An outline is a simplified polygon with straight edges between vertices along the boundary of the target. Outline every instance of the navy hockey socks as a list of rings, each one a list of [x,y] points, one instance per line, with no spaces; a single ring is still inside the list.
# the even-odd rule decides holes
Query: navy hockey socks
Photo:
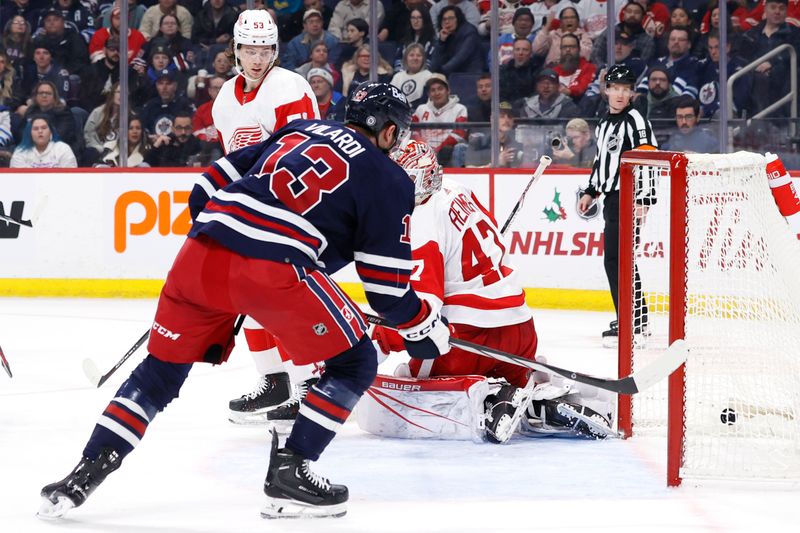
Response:
[[[286,443],[287,448],[309,460],[316,461],[334,437],[351,412],[362,395],[373,382],[377,372],[377,356],[372,342],[365,336],[358,344],[349,350],[325,362],[325,369],[318,383],[312,386],[302,403],[291,433]]]
[[[133,450],[143,437],[147,427],[157,413],[161,411],[176,397],[192,366],[191,364],[179,364],[163,362],[149,354],[137,367],[119,389],[100,417],[83,452],[83,456],[95,460],[103,448],[112,448],[123,458]]]

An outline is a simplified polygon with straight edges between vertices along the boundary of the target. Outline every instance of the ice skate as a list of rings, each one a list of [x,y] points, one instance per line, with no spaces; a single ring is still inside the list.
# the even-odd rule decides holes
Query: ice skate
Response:
[[[267,420],[266,412],[290,399],[290,382],[287,372],[263,375],[252,392],[229,402],[229,419],[232,423],[245,425],[250,424],[264,424]]]
[[[340,517],[346,515],[346,503],[349,497],[347,486],[333,484],[310,470],[309,461],[286,448],[278,448],[278,434],[273,429],[270,462],[264,486],[264,491],[267,497],[267,503],[261,512],[261,516],[268,519],[283,518],[315,518]]]
[[[47,485],[42,489],[41,494],[44,500],[37,514],[39,518],[50,520],[61,518],[70,510],[83,504],[92,493],[105,479],[112,472],[120,466],[121,460],[117,451],[104,447],[97,459],[93,461],[84,457],[67,477],[57,482]]]
[[[614,319],[609,325],[609,329],[602,333],[602,339],[603,347],[608,348],[613,348],[617,347],[618,343],[618,321]]]
[[[266,412],[267,419],[279,432],[288,432],[296,419],[298,415],[301,403],[305,398],[310,388],[319,381],[319,378],[311,378],[293,387],[293,392],[291,397],[280,405]]]
[[[503,385],[498,393],[486,398],[486,438],[491,442],[500,444],[508,441],[516,430],[522,417],[529,405],[534,384],[532,377],[525,387],[520,388],[507,384]]]
[[[528,411],[528,418],[525,424],[525,431],[538,436],[569,437],[569,438],[578,437],[592,439],[602,439],[619,436],[613,429],[608,418],[586,406],[561,399],[533,401]]]

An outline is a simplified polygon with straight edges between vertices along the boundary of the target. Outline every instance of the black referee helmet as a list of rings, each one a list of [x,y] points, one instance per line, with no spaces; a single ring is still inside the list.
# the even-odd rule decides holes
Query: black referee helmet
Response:
[[[607,72],[604,79],[607,84],[616,83],[629,84],[633,87],[636,82],[636,76],[630,68],[624,65],[613,65]]]

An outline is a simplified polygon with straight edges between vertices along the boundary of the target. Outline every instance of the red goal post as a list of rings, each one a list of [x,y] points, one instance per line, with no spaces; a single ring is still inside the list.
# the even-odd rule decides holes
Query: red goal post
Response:
[[[618,314],[619,318],[618,372],[620,376],[630,375],[634,371],[633,356],[634,330],[636,319],[634,315],[634,289],[635,217],[634,200],[636,179],[634,175],[636,166],[645,164],[658,169],[669,169],[671,183],[670,192],[671,215],[669,224],[670,252],[668,264],[671,271],[682,271],[686,259],[684,242],[686,237],[686,158],[682,153],[646,150],[633,150],[623,154],[620,171],[619,280]],[[678,473],[680,465],[680,452],[683,440],[684,364],[669,377],[668,436],[668,485],[680,485]],[[632,396],[620,395],[618,403],[618,428],[626,436],[633,436],[633,425]],[[669,303],[680,302],[685,309],[686,289],[683,276],[669,275]],[[684,338],[684,312],[669,312],[668,343]]]
[[[628,375],[664,351],[674,340],[685,339],[689,354],[687,361],[667,381],[633,396],[619,396],[618,427],[626,435],[667,436],[667,484],[679,485],[683,479],[736,479],[798,482],[800,473],[800,244],[776,206],[768,185],[765,156],[743,152],[731,154],[693,154],[634,149],[622,155],[620,175],[619,296],[619,375]]]

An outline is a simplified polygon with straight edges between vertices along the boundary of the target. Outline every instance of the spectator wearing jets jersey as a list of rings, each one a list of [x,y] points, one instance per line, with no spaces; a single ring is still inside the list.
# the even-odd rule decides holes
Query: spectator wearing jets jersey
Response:
[[[390,83],[400,89],[409,101],[413,110],[425,101],[425,85],[433,74],[427,69],[425,61],[425,49],[423,45],[419,43],[410,43],[405,49],[401,69],[395,73]]]
[[[679,94],[685,94],[697,99],[703,72],[703,66],[699,60],[691,54],[691,28],[685,27],[672,27],[667,35],[669,55],[659,58],[649,65],[665,67],[670,75],[673,85]],[[640,81],[637,91],[642,92],[647,92],[647,76]]]
[[[468,187],[442,177],[442,169],[433,150],[423,142],[410,141],[404,148],[393,153],[392,158],[405,169],[415,184],[415,207],[410,223],[411,246],[416,275],[412,279],[412,287],[449,321],[453,337],[494,348],[534,361],[538,343],[537,334],[531,312],[525,301],[525,295],[494,218]],[[498,392],[485,398],[486,436],[490,442],[501,443],[509,440],[516,429],[511,420],[517,409],[525,411],[530,401],[533,383],[528,368],[484,357],[453,347],[449,353],[433,360],[413,358],[394,373],[424,380],[444,376],[479,375],[506,380]],[[402,338],[391,329],[377,327],[373,335],[384,354],[405,350]],[[421,409],[431,410],[431,405],[418,405]],[[445,398],[444,394],[435,398],[437,403]],[[509,114],[510,106],[503,110]]]
[[[276,65],[279,55],[278,29],[269,11],[256,9],[243,11],[235,22],[229,52],[238,74],[224,83],[212,107],[212,116],[225,154],[266,140],[275,132],[296,119],[319,118],[319,111],[313,91],[306,79],[294,72]],[[234,423],[265,423],[270,411],[280,410],[271,414],[291,421],[296,416],[300,403],[310,384],[316,381],[314,365],[295,365],[286,353],[281,351],[274,337],[251,317],[246,317],[244,324],[244,333],[260,379],[253,391],[229,402],[229,419]],[[202,178],[200,182],[209,192],[217,186],[216,181]]]
[[[428,101],[417,108],[412,117],[413,123],[428,124],[443,123],[450,124],[462,122],[467,122],[467,111],[465,106],[460,103],[458,95],[451,95],[447,78],[439,73],[433,73],[426,85],[428,93]],[[466,133],[465,129],[452,127],[442,128],[419,128],[414,133],[416,139],[424,141],[436,151],[438,160],[441,165],[446,166],[450,163],[454,146],[458,143],[465,141]]]
[[[618,275],[620,158],[625,151],[641,147],[654,148],[657,142],[650,123],[632,104],[636,79],[634,74],[627,66],[613,65],[605,75],[609,114],[597,126],[595,132],[597,151],[587,186],[579,201],[578,208],[582,213],[586,212],[598,196],[604,195],[603,217],[605,222],[604,231],[604,265],[615,310],[618,310]],[[641,295],[641,284],[637,269],[634,273],[634,293],[640,295],[634,306],[634,313],[641,319],[633,333],[644,333],[647,325],[647,307]],[[640,189],[644,192],[636,200],[641,213],[646,213],[647,207],[656,201],[654,187],[645,185]],[[615,319],[601,336],[606,347],[616,346],[618,338],[618,327]],[[644,173],[642,179],[646,179],[648,175]]]

